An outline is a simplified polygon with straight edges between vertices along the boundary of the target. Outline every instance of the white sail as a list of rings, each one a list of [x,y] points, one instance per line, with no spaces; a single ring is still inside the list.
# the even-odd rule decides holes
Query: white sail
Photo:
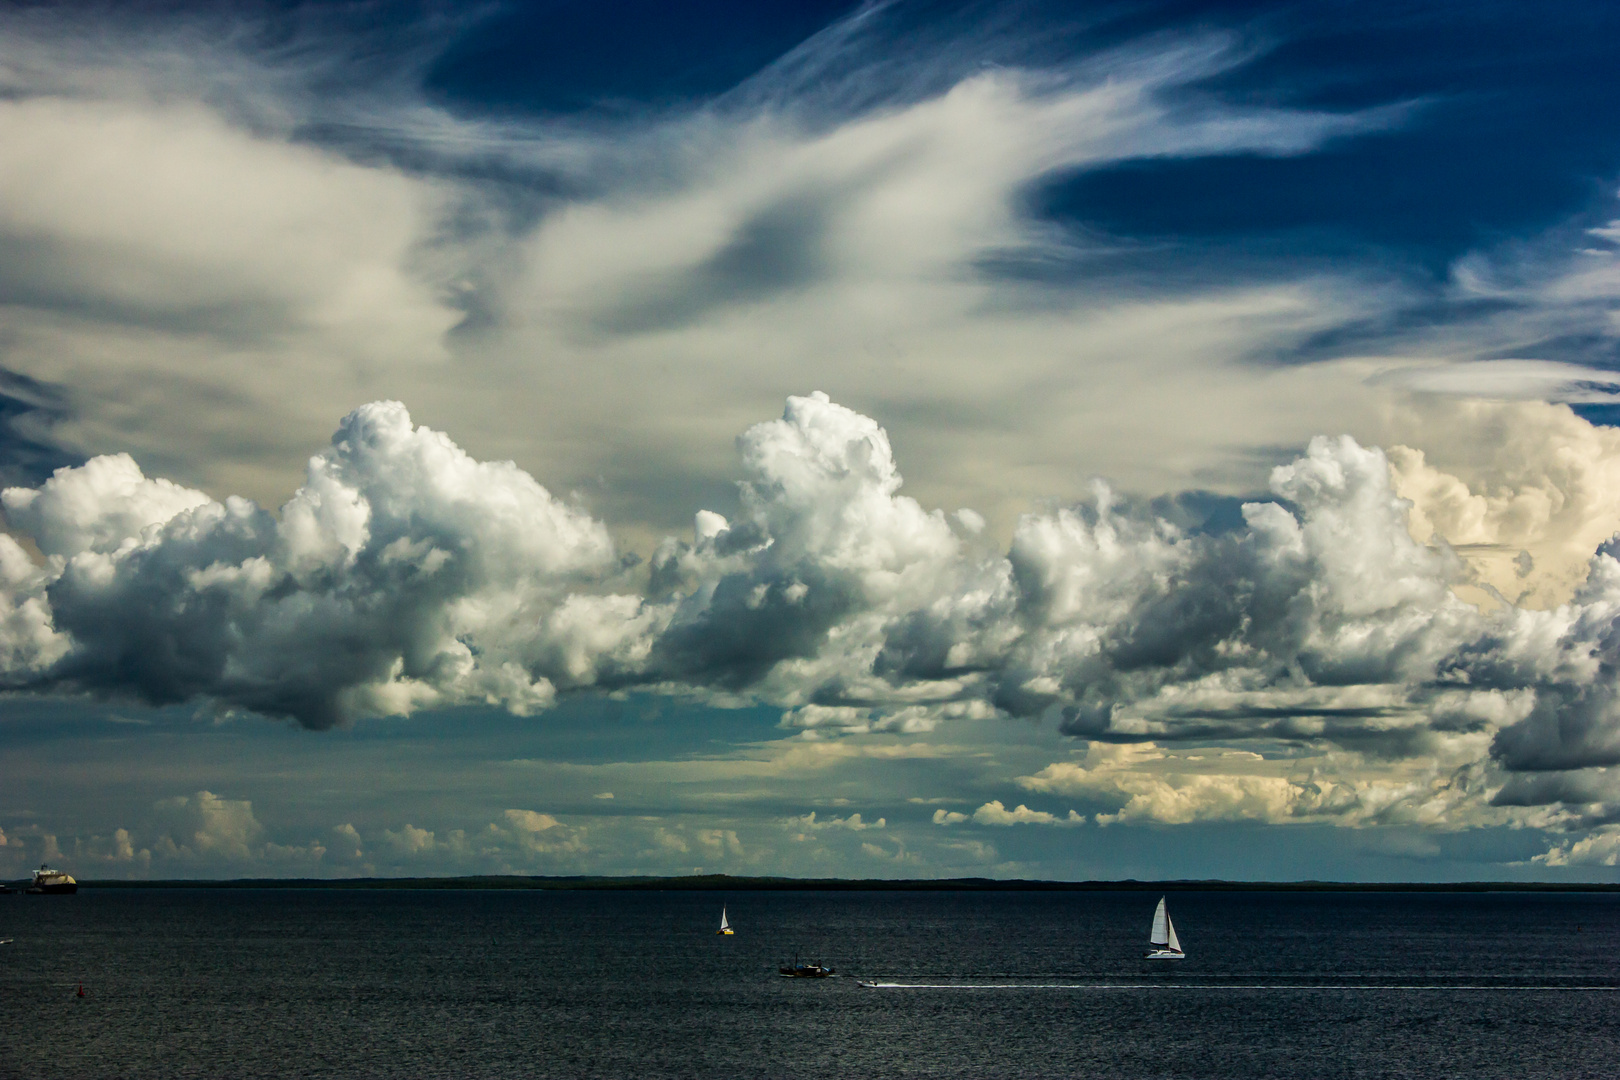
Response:
[[[721,923],[719,928],[723,931],[729,929],[729,924],[727,920],[725,907],[723,906]]]
[[[1179,959],[1184,956],[1173,924],[1168,913],[1166,899],[1161,897],[1155,911],[1150,937],[1150,950],[1145,957],[1152,960]]]
[[[1165,898],[1161,897],[1155,911],[1149,943],[1155,946],[1162,947],[1174,940],[1167,936],[1169,925]]]

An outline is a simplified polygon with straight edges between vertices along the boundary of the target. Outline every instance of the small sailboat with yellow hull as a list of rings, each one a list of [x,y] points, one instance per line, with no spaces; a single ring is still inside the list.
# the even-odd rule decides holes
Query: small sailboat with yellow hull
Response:
[[[716,931],[717,935],[725,935],[729,936],[734,934],[733,930],[730,926],[727,918],[725,905],[723,907],[719,930]]]

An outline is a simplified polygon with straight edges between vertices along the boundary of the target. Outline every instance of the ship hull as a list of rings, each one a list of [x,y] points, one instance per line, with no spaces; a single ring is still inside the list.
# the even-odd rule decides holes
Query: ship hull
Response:
[[[79,886],[75,883],[69,884],[50,884],[32,887],[26,890],[28,894],[41,895],[57,895],[76,894]]]

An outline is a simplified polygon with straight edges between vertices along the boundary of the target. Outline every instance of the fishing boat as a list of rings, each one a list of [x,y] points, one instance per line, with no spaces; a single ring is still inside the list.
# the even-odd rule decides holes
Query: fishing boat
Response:
[[[723,906],[719,930],[718,928],[717,935],[732,935],[735,933],[728,923],[725,906]]]
[[[72,894],[77,892],[78,886],[76,880],[68,874],[54,870],[42,864],[39,870],[34,872],[32,882],[26,891],[31,894]]]
[[[1168,913],[1165,898],[1161,897],[1155,912],[1150,935],[1150,949],[1145,955],[1145,959],[1180,959],[1184,957],[1184,952],[1180,946],[1173,923]]]

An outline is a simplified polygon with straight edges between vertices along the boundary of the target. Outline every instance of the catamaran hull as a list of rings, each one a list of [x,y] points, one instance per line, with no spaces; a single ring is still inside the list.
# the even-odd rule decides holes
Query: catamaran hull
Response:
[[[1173,952],[1166,950],[1155,950],[1144,954],[1144,959],[1155,960],[1178,960],[1184,958],[1184,952]]]

